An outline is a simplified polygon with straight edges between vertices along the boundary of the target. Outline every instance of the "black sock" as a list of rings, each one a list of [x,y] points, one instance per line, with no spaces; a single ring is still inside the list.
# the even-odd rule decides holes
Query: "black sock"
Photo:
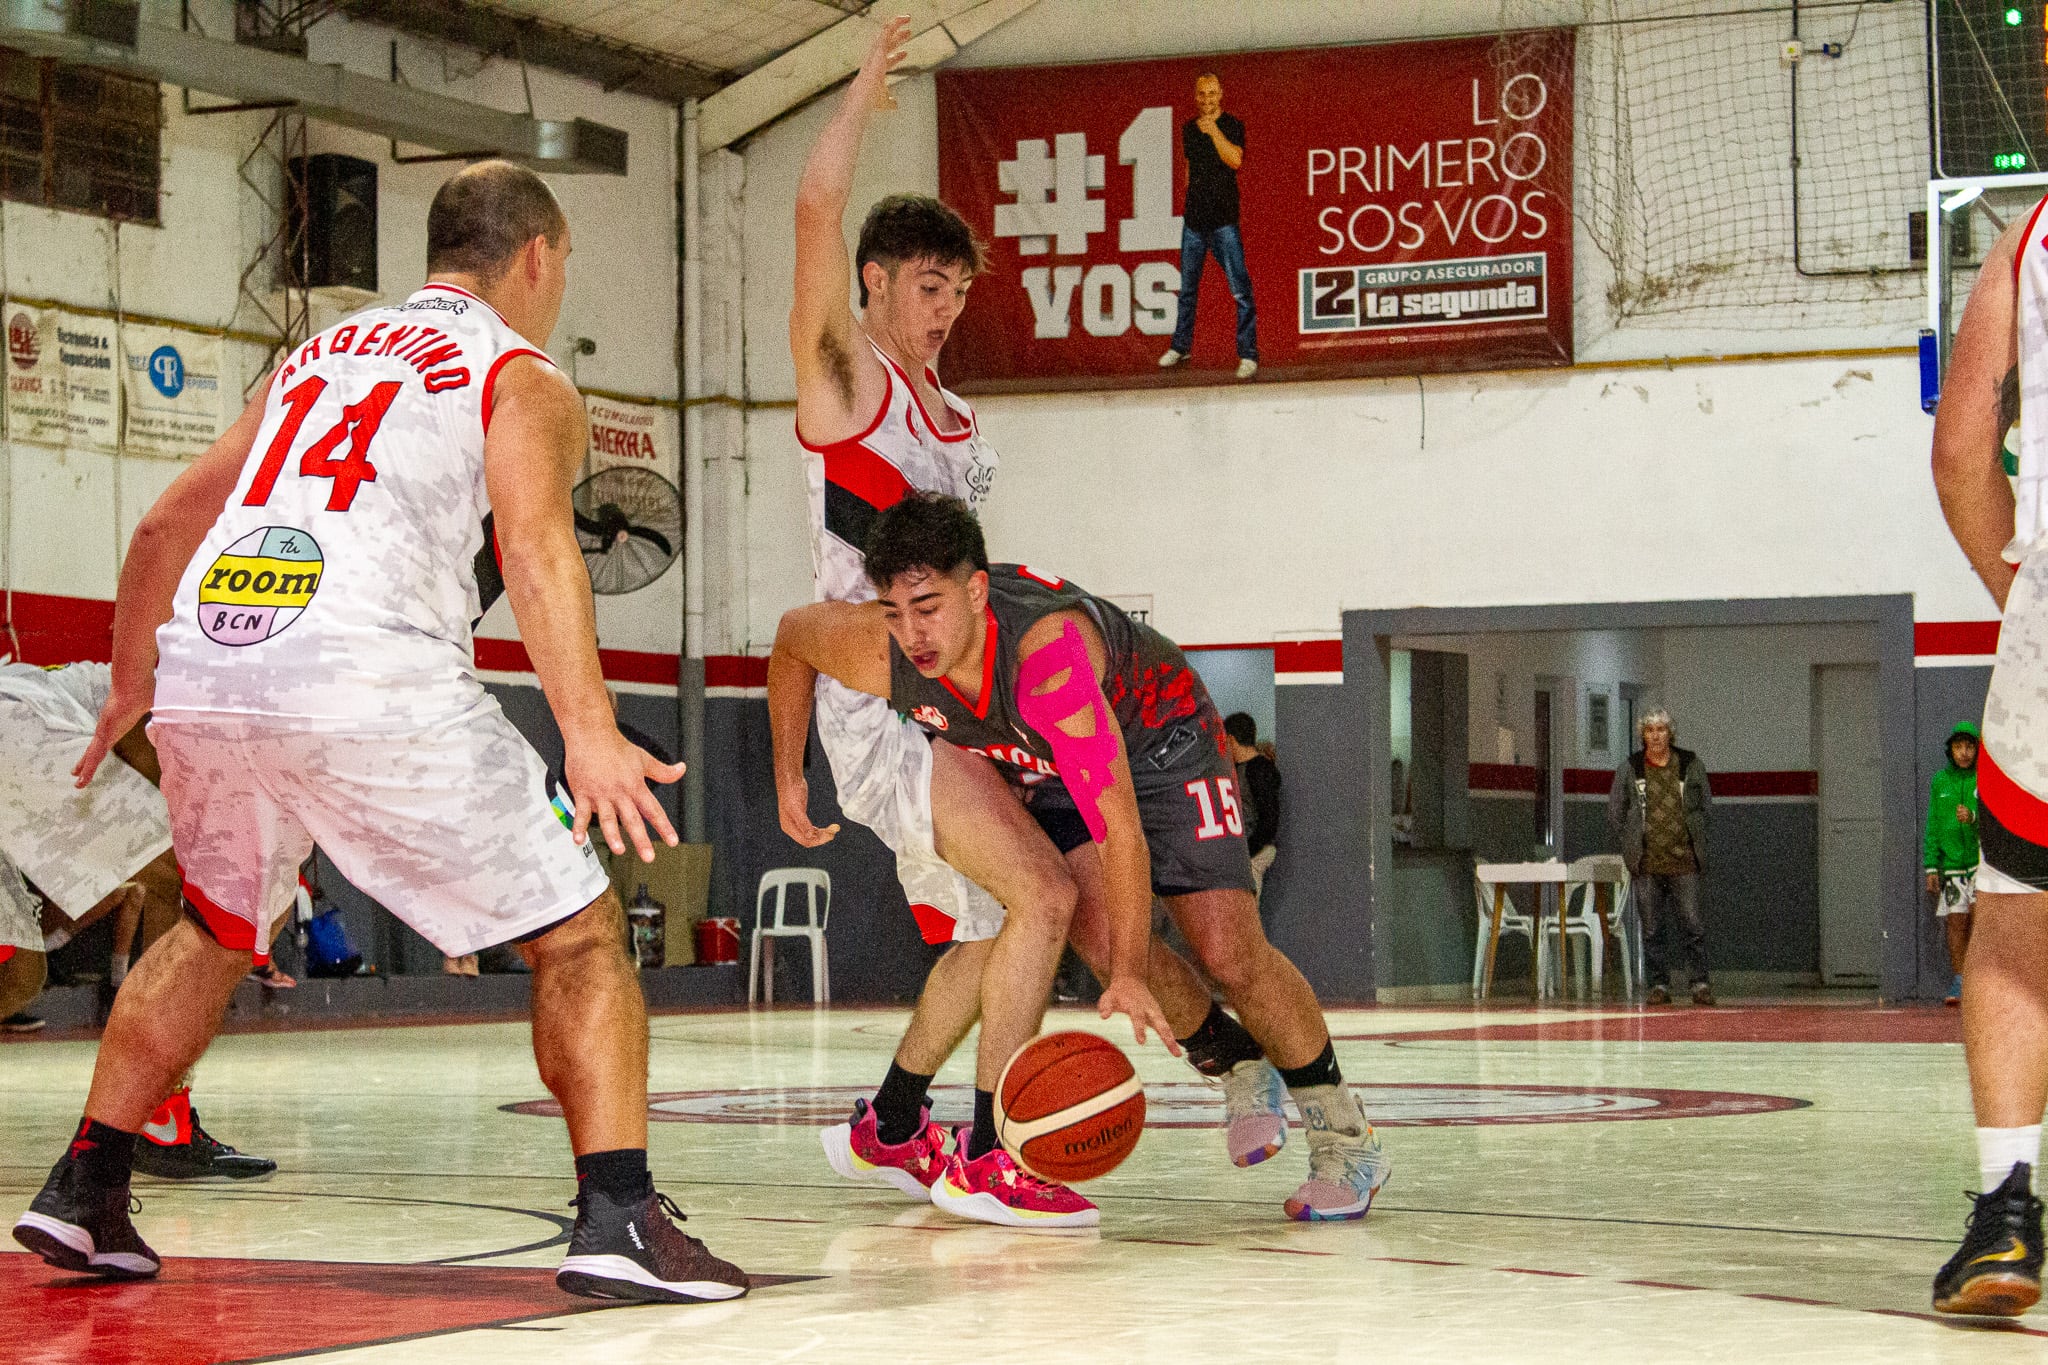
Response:
[[[877,1122],[877,1137],[885,1144],[895,1145],[908,1141],[920,1128],[925,1099],[933,1077],[908,1071],[892,1060],[888,1073],[871,1103]]]
[[[1303,1066],[1295,1068],[1278,1068],[1284,1082],[1291,1091],[1307,1086],[1337,1085],[1342,1083],[1342,1076],[1335,1058],[1333,1042],[1326,1042],[1325,1046],[1316,1058]]]
[[[595,1191],[618,1203],[628,1203],[644,1198],[652,1192],[652,1186],[645,1148],[611,1150],[584,1154],[574,1159],[580,1192]]]
[[[68,1152],[68,1158],[78,1163],[93,1183],[105,1186],[126,1186],[130,1180],[136,1134],[115,1129],[98,1121],[83,1117]]]
[[[976,1088],[975,1095],[974,1119],[966,1155],[969,1161],[979,1159],[998,1146],[995,1116],[994,1092]]]
[[[1225,1076],[1238,1062],[1258,1059],[1264,1055],[1261,1047],[1242,1025],[1213,1001],[1210,1010],[1203,1022],[1189,1037],[1178,1040],[1190,1062],[1201,1075],[1212,1077]]]

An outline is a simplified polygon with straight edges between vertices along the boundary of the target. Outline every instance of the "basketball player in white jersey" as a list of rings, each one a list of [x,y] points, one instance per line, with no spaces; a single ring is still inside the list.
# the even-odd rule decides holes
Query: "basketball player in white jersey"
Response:
[[[850,269],[842,227],[864,129],[874,111],[891,107],[887,75],[902,59],[910,23],[900,16],[884,25],[807,161],[796,205],[795,293],[789,334],[798,383],[797,434],[806,454],[818,599],[863,603],[874,598],[861,551],[879,513],[913,490],[948,494],[976,508],[989,491],[998,462],[967,404],[938,385],[935,364],[983,260],[970,227],[940,201],[910,194],[885,197],[866,217]],[[993,1139],[992,1088],[1011,1052],[1037,1030],[1076,889],[1059,860],[1049,860],[992,766],[947,744],[934,744],[883,701],[820,678],[814,716],[844,814],[872,829],[896,855],[899,878],[927,942],[953,944],[934,967],[881,1088],[821,1138],[833,1168],[849,1178],[886,1183],[920,1199],[945,1167],[947,1134],[930,1119],[925,1097],[932,1077],[982,1015],[971,1156],[1001,1160]],[[1263,1159],[1285,1142],[1279,1077],[1240,1023],[1218,1007],[1183,1022],[1181,1042],[1192,1064],[1225,1086],[1228,1150],[1241,1167]],[[810,822],[802,768],[804,687],[775,688],[771,677],[771,712],[785,700],[793,714],[775,716],[780,817],[785,833],[810,848],[833,837]],[[1069,1190],[1022,1190],[1019,1208],[995,1211],[1023,1222],[1093,1219],[1096,1210]],[[1174,973],[1177,997],[1193,998],[1195,973],[1161,943],[1140,971]],[[1031,921],[1004,935],[1004,908]],[[848,303],[857,269],[860,317]],[[1115,963],[1092,963],[1113,986]],[[1119,1008],[1127,990],[1107,996]]]
[[[1985,261],[1957,331],[1935,423],[1932,468],[1942,507],[1954,537],[2003,613],[1998,654],[1985,707],[1978,785],[1981,854],[1972,937],[1964,965],[1962,1010],[1982,1181],[1962,1246],[1934,1279],[1933,1305],[1942,1312],[2008,1316],[2023,1312],[2038,1300],[2043,1259],[2042,1206],[2033,1189],[2048,1087],[2048,240],[2048,217],[2039,206],[2001,235]],[[2005,453],[2017,428],[2017,484],[2008,479]]]
[[[568,1292],[608,1299],[687,1301],[740,1297],[749,1281],[674,1225],[646,1167],[647,1024],[637,980],[624,955],[622,911],[586,838],[593,819],[614,852],[653,857],[647,824],[671,845],[677,838],[647,784],[680,776],[620,736],[602,683],[588,577],[571,528],[570,488],[588,441],[580,396],[541,350],[560,316],[571,231],[545,182],[511,163],[483,162],[449,179],[428,212],[428,283],[404,302],[358,313],[289,354],[232,428],[174,482],[139,524],[120,573],[111,691],[76,775],[83,786],[113,743],[147,712],[193,912],[139,962],[115,1000],[76,1137],[15,1229],[16,1239],[61,1268],[120,1279],[154,1277],[161,1263],[128,1220],[134,1137],[151,1109],[213,1036],[229,994],[293,895],[297,868],[316,839],[343,874],[451,956],[516,942],[533,969],[533,1043],[541,1077],[562,1104],[577,1163],[579,1214],[557,1283]],[[475,677],[469,624],[479,613],[472,565],[486,511],[494,514],[507,594],[564,743],[574,820],[558,821],[544,790],[545,768]]]

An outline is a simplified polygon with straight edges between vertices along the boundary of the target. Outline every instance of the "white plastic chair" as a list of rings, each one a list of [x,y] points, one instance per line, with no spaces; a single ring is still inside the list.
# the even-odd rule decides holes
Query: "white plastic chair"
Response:
[[[1479,878],[1475,867],[1474,885],[1478,919],[1472,979],[1472,992],[1475,999],[1484,998],[1488,991],[1485,969],[1494,911],[1493,886]],[[1512,933],[1533,940],[1534,921],[1531,916],[1517,909],[1511,895],[1504,899],[1500,925],[1500,936],[1504,938]]]
[[[1579,997],[1598,993],[1604,978],[1604,952],[1606,932],[1597,905],[1597,889],[1603,885],[1611,887],[1611,925],[1621,951],[1620,966],[1624,998],[1633,998],[1635,982],[1640,973],[1635,960],[1640,950],[1639,935],[1631,932],[1628,895],[1630,880],[1625,863],[1618,855],[1604,854],[1577,859],[1570,865],[1563,891],[1567,953],[1574,939],[1585,941],[1587,974],[1580,978]],[[1538,958],[1547,963],[1550,949],[1550,935],[1544,935],[1538,946]]]
[[[830,873],[816,868],[796,867],[770,870],[762,875],[757,892],[756,923],[749,963],[748,1002],[754,1004],[758,984],[767,1003],[773,1004],[772,954],[768,975],[761,975],[762,939],[803,937],[809,940],[814,1003],[829,1003],[829,975],[825,941],[831,891]],[[805,915],[800,921],[790,914],[787,895],[793,886],[804,889]],[[766,907],[771,890],[775,898],[771,920]]]

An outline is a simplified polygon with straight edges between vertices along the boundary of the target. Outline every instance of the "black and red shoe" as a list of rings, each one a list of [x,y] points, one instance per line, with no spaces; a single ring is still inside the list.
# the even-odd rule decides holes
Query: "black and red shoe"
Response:
[[[130,1211],[140,1211],[126,1183],[112,1187],[91,1182],[82,1164],[67,1155],[52,1170],[46,1184],[12,1229],[15,1240],[50,1264],[65,1270],[117,1279],[145,1279],[157,1276],[162,1262],[130,1222]]]
[[[704,1302],[734,1299],[747,1294],[750,1284],[747,1274],[714,1255],[701,1241],[682,1232],[670,1219],[683,1220],[685,1216],[667,1196],[649,1188],[639,1199],[621,1203],[596,1190],[586,1190],[571,1203],[579,1210],[567,1255],[557,1274],[557,1286],[567,1292],[590,1298],[643,1302]]]

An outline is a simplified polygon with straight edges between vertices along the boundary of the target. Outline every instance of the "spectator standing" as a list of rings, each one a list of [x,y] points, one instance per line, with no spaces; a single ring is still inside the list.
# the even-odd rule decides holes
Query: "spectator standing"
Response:
[[[1177,320],[1170,347],[1157,361],[1161,368],[1175,367],[1191,353],[1201,278],[1206,258],[1213,255],[1223,271],[1236,308],[1237,379],[1250,379],[1258,368],[1255,304],[1241,235],[1238,172],[1243,163],[1246,138],[1244,123],[1223,111],[1223,88],[1216,73],[1203,73],[1195,85],[1196,116],[1181,127],[1187,179],[1182,218],[1183,224]]]
[[[1944,924],[1953,980],[1944,1004],[1958,1007],[1961,995],[1961,972],[1970,935],[1971,914],[1975,898],[1974,880],[1980,857],[1977,824],[1977,759],[1979,747],[1979,727],[1967,721],[1955,726],[1946,743],[1947,764],[1932,778],[1925,830],[1925,872],[1927,893],[1935,898],[1936,913]]]
[[[1644,944],[1649,1005],[1669,1003],[1666,932],[1676,935],[1696,1006],[1715,1004],[1709,978],[1699,889],[1706,862],[1706,826],[1711,794],[1707,771],[1695,753],[1675,746],[1670,714],[1660,706],[1647,712],[1638,723],[1640,747],[1617,768],[1609,799],[1609,823],[1630,873]]]
[[[1276,763],[1258,744],[1256,720],[1248,713],[1236,712],[1225,719],[1224,725],[1239,774],[1239,799],[1251,858],[1256,894],[1261,896],[1264,876],[1276,858],[1281,776]]]

